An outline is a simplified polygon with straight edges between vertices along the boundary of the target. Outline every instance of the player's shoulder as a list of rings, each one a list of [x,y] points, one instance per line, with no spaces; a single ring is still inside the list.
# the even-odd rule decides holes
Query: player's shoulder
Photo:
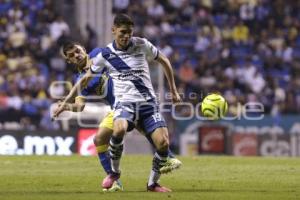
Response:
[[[146,45],[148,41],[146,38],[138,37],[132,37],[132,41],[135,46],[139,46]]]
[[[102,48],[98,47],[96,48],[95,48],[91,51],[89,53],[89,57],[92,58],[96,57],[98,54],[102,52]]]
[[[110,52],[109,47],[108,49],[108,45],[107,47],[99,47],[95,48],[91,51],[89,53],[89,57],[92,58],[96,57],[97,55],[101,53],[102,55],[109,54]]]

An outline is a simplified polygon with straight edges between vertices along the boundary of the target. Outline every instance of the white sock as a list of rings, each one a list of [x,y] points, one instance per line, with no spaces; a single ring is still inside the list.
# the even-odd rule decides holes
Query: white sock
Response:
[[[113,136],[112,137],[110,141],[110,145],[109,148],[110,156],[112,171],[118,173],[120,173],[120,161],[122,156],[123,148],[123,143],[122,139],[117,138]]]
[[[120,159],[116,160],[112,160],[111,158],[111,163],[112,171],[116,173],[120,173]]]
[[[156,172],[152,169],[150,173],[149,179],[148,182],[148,186],[149,186],[153,184],[158,182],[161,175],[159,172]]]

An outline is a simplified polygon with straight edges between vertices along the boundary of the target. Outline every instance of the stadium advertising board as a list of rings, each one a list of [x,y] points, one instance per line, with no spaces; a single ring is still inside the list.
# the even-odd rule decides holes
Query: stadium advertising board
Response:
[[[300,156],[300,134],[291,134],[290,137],[291,154],[291,156]]]
[[[70,155],[76,152],[75,141],[76,140],[75,136],[75,132],[69,131],[71,132],[53,131],[0,131],[0,155],[63,155],[65,156]]]
[[[199,128],[199,152],[202,153],[212,153],[216,154],[221,153],[219,154],[225,153],[225,134],[227,130],[227,127],[223,126],[202,126],[200,127]]]
[[[93,142],[93,139],[97,131],[97,129],[80,129],[77,136],[78,136],[78,153],[81,155],[87,156],[90,155],[96,155],[96,150],[95,146]]]
[[[234,130],[235,128],[235,132],[245,132],[259,134],[272,132],[273,133],[300,133],[300,118],[299,116],[291,115],[283,115],[285,116],[281,116],[280,120],[277,119],[270,116],[265,116],[263,119],[259,120],[246,120],[246,119],[226,121],[220,121],[220,123],[216,123],[214,124],[219,124],[221,123],[230,125]],[[200,124],[200,121],[195,118],[195,119],[188,120],[176,121],[176,133],[180,135],[180,134],[184,133],[196,124]],[[201,121],[201,124],[203,124],[203,121]]]
[[[124,140],[124,151],[122,151],[126,154],[152,154],[152,150],[151,146],[144,136],[134,131],[128,133],[127,134]],[[93,139],[97,131],[97,129],[80,129],[78,132],[77,137],[78,141],[77,144],[78,154],[85,156],[96,155],[96,150],[95,146],[93,142]]]
[[[231,145],[232,143],[232,155],[239,156],[256,156],[257,154],[257,136],[254,134],[248,134],[236,133],[232,135]]]
[[[245,120],[233,123],[225,122],[207,122],[193,121],[182,123],[178,122],[178,131],[182,131],[180,137],[180,153],[184,155],[195,155],[195,153],[202,154],[220,154],[224,153],[229,155],[242,156],[300,156],[300,122],[299,117],[288,116],[287,118],[283,117],[281,120],[286,120],[285,124],[279,123],[275,124],[271,117],[266,117],[265,119],[261,120],[254,125],[253,122],[249,123]],[[193,135],[197,135],[196,140],[197,147],[199,151],[198,152],[190,151],[188,147],[190,142],[187,138]],[[222,137],[221,133],[217,133],[221,126],[227,127],[228,129]]]
[[[62,131],[22,131],[4,130],[0,131],[0,155],[55,155],[66,156],[74,154],[77,154],[85,156],[96,155],[96,149],[93,142],[93,139],[98,129],[78,129],[80,130]],[[124,153],[129,154],[152,154],[152,150],[151,146],[144,136],[140,134],[134,132],[130,132],[126,137],[124,141]]]
[[[283,135],[273,134],[266,134],[262,135],[259,135],[258,138],[259,146],[258,151],[259,149],[259,155],[264,156],[291,156],[291,152],[292,148],[290,141],[290,135],[288,134]]]

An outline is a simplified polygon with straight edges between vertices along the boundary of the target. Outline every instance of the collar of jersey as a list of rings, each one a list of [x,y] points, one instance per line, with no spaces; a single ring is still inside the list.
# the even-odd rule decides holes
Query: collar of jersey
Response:
[[[128,45],[125,49],[121,49],[117,48],[115,41],[114,39],[112,46],[113,44],[113,48],[116,50],[121,51],[127,51],[129,47],[130,47],[134,44],[133,43],[130,39],[130,41]]]

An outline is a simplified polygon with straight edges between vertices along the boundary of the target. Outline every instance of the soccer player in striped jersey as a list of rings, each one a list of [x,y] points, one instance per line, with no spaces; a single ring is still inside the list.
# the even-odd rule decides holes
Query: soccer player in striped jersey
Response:
[[[81,91],[81,95],[76,97],[75,102],[69,103],[64,104],[64,110],[74,111],[74,112],[83,110],[85,102],[85,96],[95,94],[104,97],[108,104],[112,106],[115,102],[115,98],[113,94],[113,84],[111,79],[107,73],[105,67],[102,71],[92,78],[92,80],[88,82],[85,88]],[[95,137],[94,142],[97,148],[98,155],[100,162],[107,174],[111,174],[112,171],[109,158],[107,155],[107,150],[110,137],[112,135],[113,125],[113,112],[110,112],[101,123],[99,127],[100,127]],[[62,49],[62,54],[68,62],[76,65],[79,72],[79,77],[83,75],[87,70],[84,63],[90,62],[88,61],[94,58],[102,49],[97,48],[92,51],[87,55],[84,48],[80,45],[75,43],[70,43],[64,45]],[[103,189],[109,191],[114,191],[123,190],[121,183],[118,179],[108,184],[105,182],[101,185],[105,188]],[[181,166],[181,162],[174,157],[170,150],[168,154],[172,163],[168,167],[167,165],[165,171],[171,171]],[[147,134],[147,138],[152,145],[153,145],[152,139]]]
[[[155,60],[159,62],[163,68],[167,79],[174,103],[180,102],[180,97],[177,91],[175,84],[172,67],[167,57],[160,53],[156,47],[154,46],[145,38],[133,37],[133,31],[134,23],[128,15],[122,14],[117,14],[114,19],[112,30],[114,41],[106,46],[92,61],[89,72],[92,74],[102,70],[103,66],[107,67],[114,83],[114,92],[116,100],[114,111],[114,131],[110,141],[110,152],[114,176],[108,176],[107,180],[113,180],[120,175],[120,171],[119,167],[123,146],[123,138],[126,132],[131,129],[134,121],[138,121],[139,126],[143,128],[147,135],[150,135],[156,147],[156,152],[153,159],[150,175],[147,185],[147,190],[157,192],[170,192],[170,189],[162,186],[158,183],[161,174],[166,172],[165,169],[170,163],[170,159],[168,159],[168,153],[169,141],[168,132],[165,121],[159,111],[159,107],[157,98],[154,92],[150,77],[149,71],[148,60]],[[88,75],[81,80],[89,79]]]

